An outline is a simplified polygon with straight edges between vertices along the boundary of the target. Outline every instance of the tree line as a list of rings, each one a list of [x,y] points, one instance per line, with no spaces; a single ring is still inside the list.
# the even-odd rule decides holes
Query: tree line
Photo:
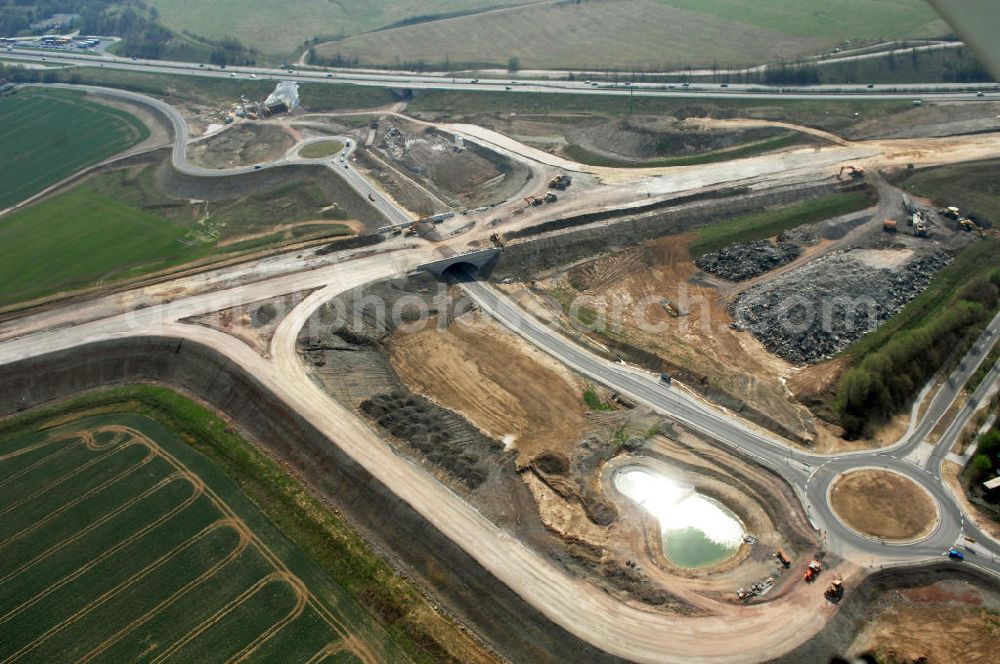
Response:
[[[963,287],[952,301],[918,327],[895,334],[878,350],[869,354],[858,364],[844,373],[837,388],[834,407],[847,438],[854,438],[873,434],[878,427],[909,406],[919,390],[938,370],[947,365],[970,346],[1000,305],[1000,269],[994,269],[984,276],[977,277]]]

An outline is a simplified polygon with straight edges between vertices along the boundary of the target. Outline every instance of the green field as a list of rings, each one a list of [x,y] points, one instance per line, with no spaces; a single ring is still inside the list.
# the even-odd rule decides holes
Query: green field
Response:
[[[391,639],[410,659],[421,664],[445,662],[493,662],[477,643],[438,612],[420,590],[398,575],[343,519],[306,489],[300,480],[234,431],[230,423],[183,396],[163,387],[138,385],[88,393],[60,403],[0,421],[0,455],[11,440],[74,424],[82,418],[99,416],[117,421],[120,416],[152,418],[167,430],[168,437],[155,439],[163,447],[175,436],[192,449],[187,452],[198,461],[194,463],[179,457],[220,495],[260,536],[264,535],[223,489],[234,483],[243,496],[238,496],[241,505],[245,495],[294,545],[311,559],[292,569],[316,593],[327,587],[327,597],[340,603],[342,586],[389,634]],[[304,570],[315,565],[326,577],[313,583]],[[333,655],[332,661],[353,661],[349,657]],[[220,471],[226,475],[217,482],[213,479]],[[345,610],[353,610],[352,602],[346,601]]]
[[[832,194],[787,207],[732,219],[724,222],[702,227],[696,230],[697,237],[689,246],[689,253],[694,258],[719,249],[731,243],[753,241],[773,237],[784,231],[802,225],[865,209],[874,203],[864,190]]]
[[[365,219],[371,208],[338,179],[302,180],[276,185],[247,186],[247,194],[208,203],[168,197],[155,186],[153,167],[138,171],[116,171],[96,176],[73,188],[0,219],[0,306],[132,278],[199,261],[205,262],[299,241],[352,234],[350,227],[337,222],[356,217]],[[267,178],[268,174],[253,174],[247,178]],[[381,223],[377,214],[370,223]],[[336,201],[340,207],[327,208]]]
[[[849,0],[820,6],[813,0],[613,0],[589,0],[585,2],[558,2],[540,3],[487,15],[473,15],[371,32],[320,45],[317,50],[319,57],[364,65],[412,66],[422,64],[435,68],[486,66],[505,67],[513,56],[523,68],[578,69],[638,71],[682,70],[686,67],[739,66],[796,59],[829,51],[847,39],[856,44],[913,37],[942,35],[951,32],[923,0]]]
[[[290,54],[305,41],[318,36],[330,38],[351,35],[422,17],[474,11],[508,5],[524,4],[533,0],[344,0],[330,2],[323,0],[293,0],[281,4],[263,0],[223,1],[206,3],[189,0],[151,0],[148,4],[158,9],[163,24],[178,32],[186,31],[209,38],[237,37],[245,44],[269,53]]]
[[[247,499],[221,470],[156,421],[136,414],[112,414],[77,420],[55,429],[0,439],[0,514],[0,657],[5,661],[178,661],[222,661],[241,657],[257,661],[305,662],[323,660],[395,662],[408,660],[381,626],[341,586],[330,579]]]
[[[16,94],[0,98],[0,152],[3,156],[3,167],[0,176],[0,209],[16,204],[85,167],[100,161],[139,143],[149,136],[149,131],[137,118],[123,111],[96,103],[79,91],[24,89]]]
[[[344,148],[344,144],[339,141],[333,140],[328,140],[307,145],[299,151],[299,156],[306,158],[322,158],[337,154]]]
[[[751,3],[744,0],[656,0],[664,4],[719,17],[736,22],[774,29],[788,35],[821,36],[841,40],[846,39],[876,41],[896,39],[905,36],[932,36],[944,30],[943,22],[925,0],[843,0],[835,4],[817,3],[813,0],[755,0]]]

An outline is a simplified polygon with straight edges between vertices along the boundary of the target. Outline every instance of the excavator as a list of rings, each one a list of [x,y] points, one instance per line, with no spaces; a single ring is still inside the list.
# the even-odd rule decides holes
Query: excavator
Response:
[[[862,167],[851,165],[843,165],[838,173],[837,178],[839,180],[843,179],[844,172],[847,171],[848,176],[852,179],[860,179],[865,177],[865,169]]]
[[[503,252],[504,246],[501,238],[498,233],[495,232],[490,235],[490,240],[494,245],[495,247],[499,249]]]

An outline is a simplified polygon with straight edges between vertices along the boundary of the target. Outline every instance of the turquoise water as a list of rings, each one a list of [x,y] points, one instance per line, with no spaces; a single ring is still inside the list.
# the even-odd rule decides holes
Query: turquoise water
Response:
[[[681,567],[692,568],[712,566],[725,561],[737,552],[745,534],[742,524],[732,512],[717,502],[650,470],[639,468],[629,468],[616,473],[613,482],[619,491],[642,507],[659,521],[661,532],[663,553],[668,560]]]

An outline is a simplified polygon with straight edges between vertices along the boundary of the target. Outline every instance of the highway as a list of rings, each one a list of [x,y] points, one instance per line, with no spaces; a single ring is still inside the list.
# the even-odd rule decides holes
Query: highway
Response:
[[[86,55],[69,51],[40,52],[36,49],[19,48],[9,52],[0,52],[0,58],[35,61],[56,64],[161,74],[231,79],[236,78],[279,81],[288,80],[304,82],[429,90],[496,92],[510,91],[557,94],[583,94],[599,96],[621,96],[736,99],[808,99],[881,100],[925,98],[939,100],[969,101],[1000,98],[1000,88],[996,83],[980,84],[937,83],[928,85],[848,85],[820,85],[803,87],[730,84],[726,87],[702,83],[690,84],[687,88],[677,85],[671,90],[667,85],[637,82],[629,86],[623,84],[590,84],[577,80],[542,80],[530,78],[481,79],[459,78],[445,75],[391,72],[288,70],[273,68],[229,66],[223,69],[186,62],[159,60],[133,60],[111,56]],[[981,90],[984,98],[976,97]]]

